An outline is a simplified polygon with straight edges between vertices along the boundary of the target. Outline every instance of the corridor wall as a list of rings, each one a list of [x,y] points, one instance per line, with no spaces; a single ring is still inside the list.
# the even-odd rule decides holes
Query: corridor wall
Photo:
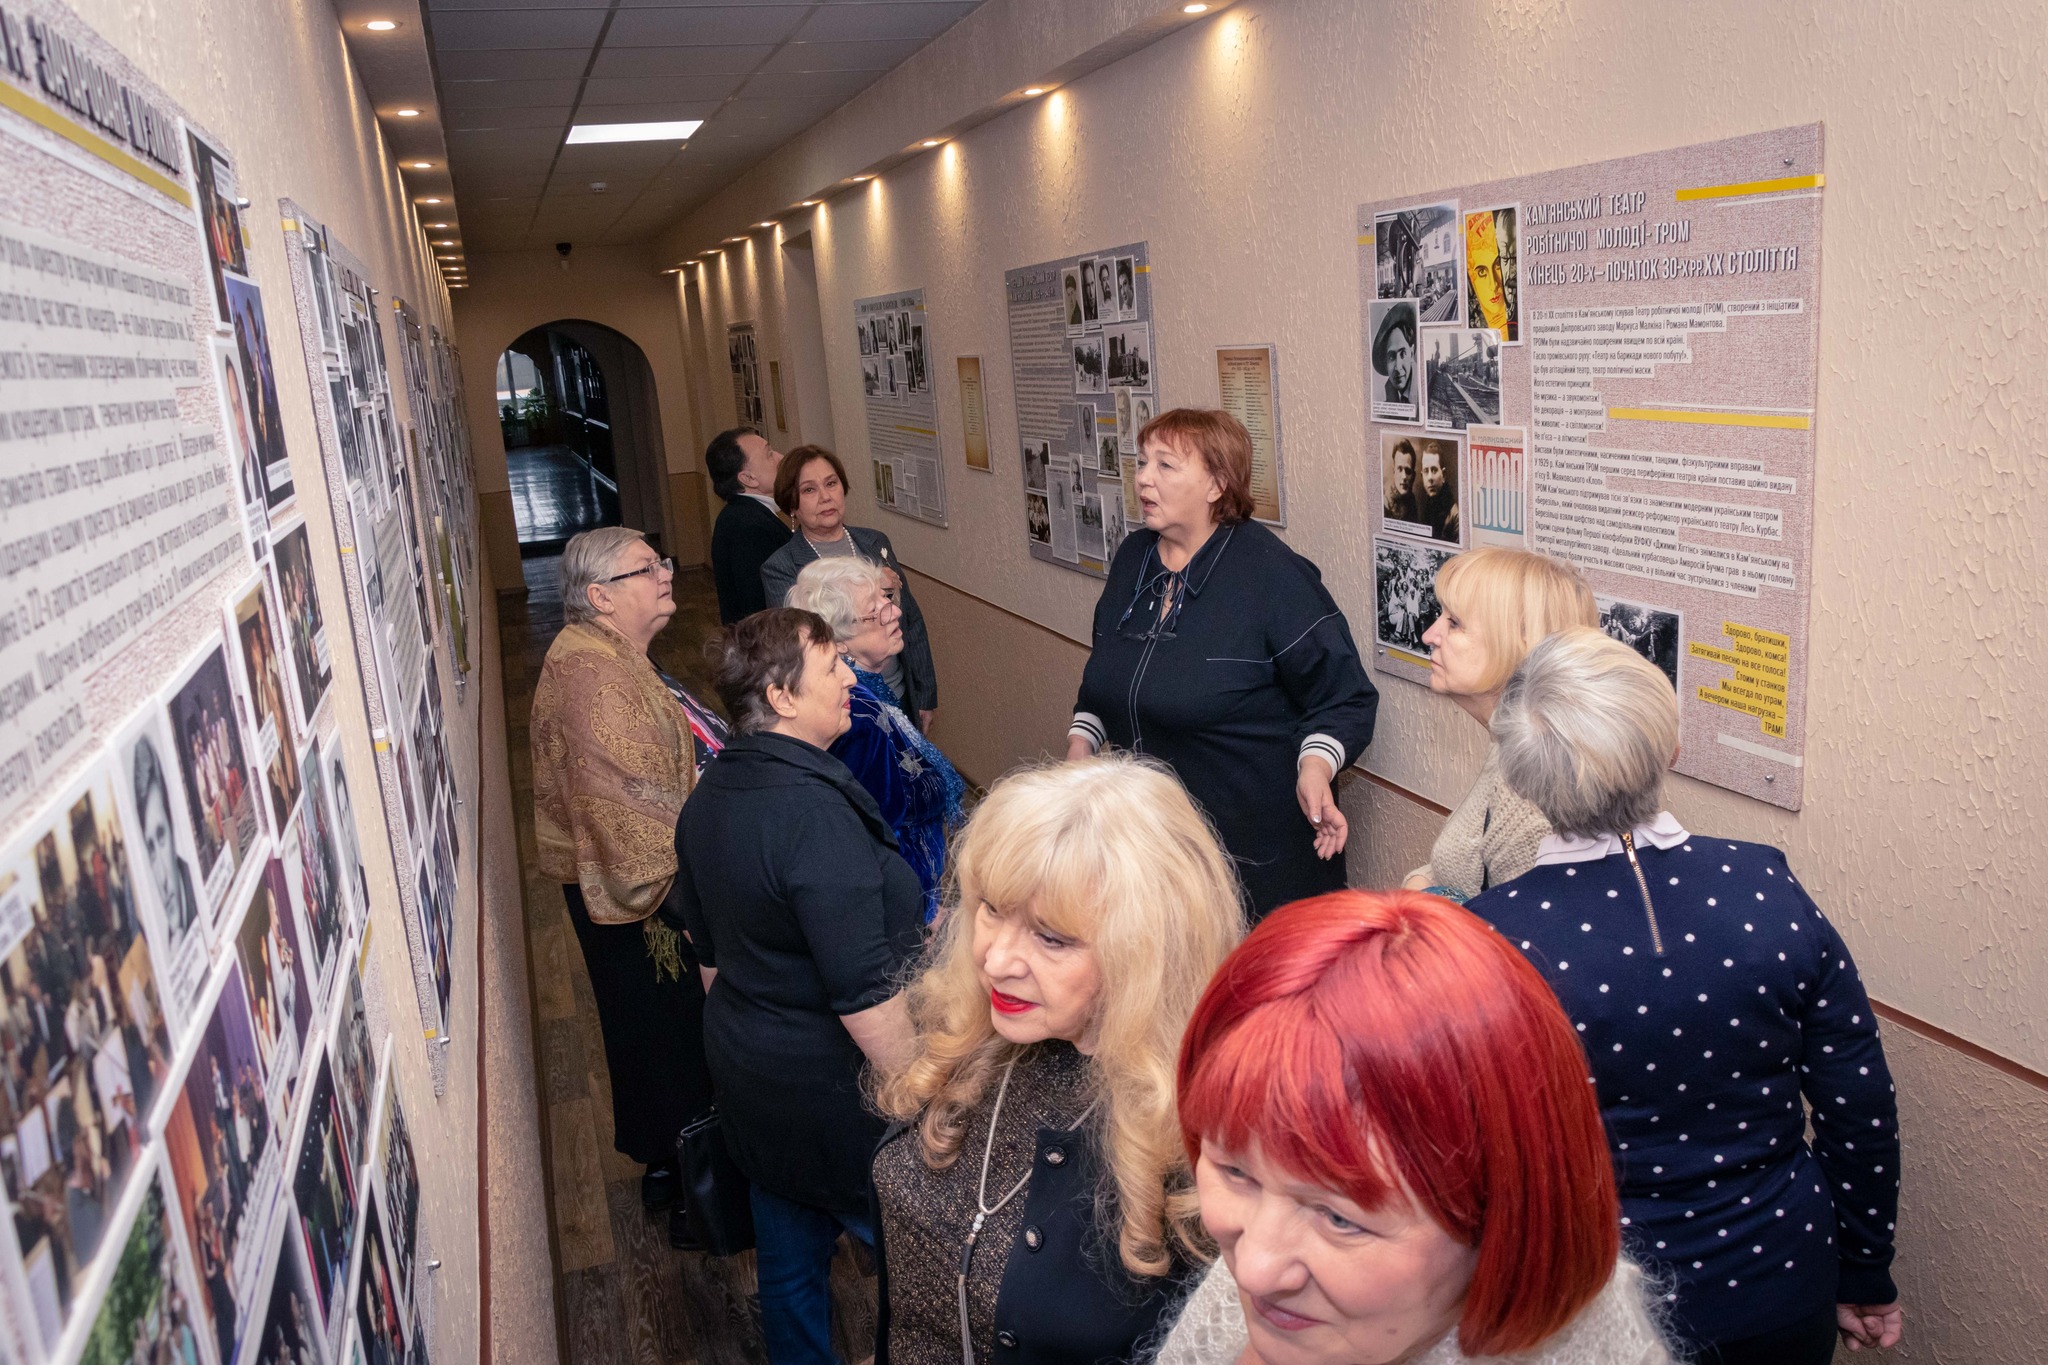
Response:
[[[70,1128],[97,1111],[80,1088],[36,1111],[42,1137],[8,1145],[7,1188],[15,1236],[0,1257],[0,1357],[32,1361],[154,1354],[157,1333],[170,1354],[212,1362],[287,1351],[339,1362],[366,1336],[448,1361],[477,1360],[491,1333],[480,1158],[486,1142],[505,1193],[538,1172],[533,1102],[509,1087],[488,1097],[495,1122],[483,1131],[484,915],[519,915],[516,872],[479,874],[479,848],[512,845],[509,806],[477,794],[505,788],[493,594],[477,570],[467,446],[451,426],[453,378],[427,341],[451,332],[447,297],[333,10],[325,4],[219,5],[201,0],[7,0],[0,93],[17,143],[49,134],[110,185],[133,175],[190,207],[192,261],[232,257],[233,324],[202,318],[187,335],[201,368],[179,381],[180,440],[215,453],[232,489],[244,441],[267,458],[246,523],[236,496],[233,551],[177,586],[186,595],[78,681],[75,695],[91,741],[0,810],[0,841],[11,851],[42,827],[68,833],[79,870],[63,883],[85,925],[156,904],[158,828],[123,795],[88,838],[72,794],[134,771],[137,736],[153,733],[251,798],[233,824],[231,877],[178,984],[156,969],[167,1016],[158,1042],[128,1048],[129,1072],[145,1054],[158,1099],[97,1126],[81,1149]],[[326,378],[305,362],[323,343],[301,329],[285,200],[343,242],[377,304],[348,360],[374,355],[388,405],[373,418],[419,583],[414,647],[434,664],[422,706],[438,732],[372,730],[342,563],[371,542],[329,491],[335,435]],[[379,790],[393,748],[423,739],[434,752],[450,849],[432,868],[442,933],[428,966],[446,985],[446,1012],[416,990],[421,930],[400,887],[420,870],[393,842]],[[524,1243],[496,1258],[510,1359],[549,1354],[553,1331],[545,1230],[532,1221]],[[121,218],[83,219],[71,183],[14,172],[6,196],[10,225],[90,244]],[[16,1020],[22,991],[54,970],[23,936],[15,882],[0,977]],[[50,1235],[35,1176],[55,1150],[73,1174],[69,1207]],[[170,114],[153,144],[133,104],[110,115],[105,71]],[[147,1015],[149,965],[130,951],[112,972],[129,1015]],[[219,483],[213,460],[190,456],[143,498]],[[100,1107],[121,1111],[120,1093],[99,1047],[92,1076]],[[524,1038],[523,965],[497,1043]],[[178,115],[232,167],[198,163]],[[205,821],[163,815],[182,854]],[[28,1133],[20,1086],[8,1086],[10,1130]],[[198,269],[195,306],[224,286]],[[212,738],[188,751],[183,742],[202,718]],[[349,890],[320,911],[337,869]],[[56,882],[39,890],[55,922]],[[135,214],[138,258],[151,229]],[[220,389],[223,363],[244,387]],[[10,1060],[30,1058],[10,1031]],[[499,962],[492,987],[515,984]],[[458,496],[438,501],[442,473]]]
[[[1779,844],[1850,943],[1885,1016],[1907,1117],[1901,1263],[1915,1358],[1978,1362],[2032,1359],[2048,1287],[2032,1269],[2048,1246],[2048,970],[2037,888],[2048,868],[2028,822],[2048,755],[2048,726],[2027,662],[2048,632],[2047,501],[2028,415],[2048,410],[2048,349],[2022,269],[2048,245],[2038,200],[2048,169],[2039,70],[2048,53],[2048,5],[2000,0],[1970,12],[1834,0],[1792,11],[1757,0],[1715,0],[1670,13],[1613,0],[1525,0],[1493,5],[1246,0],[796,212],[694,269],[709,337],[751,320],[763,362],[797,356],[778,237],[807,232],[813,245],[834,424],[852,474],[849,519],[884,527],[919,580],[943,677],[937,736],[978,780],[1063,745],[1063,709],[1044,684],[1077,675],[1098,584],[1028,555],[1003,283],[1005,269],[1124,242],[1148,242],[1161,406],[1217,404],[1214,347],[1267,340],[1279,345],[1290,543],[1316,561],[1356,631],[1369,631],[1373,593],[1355,224],[1357,204],[1814,121],[1825,125],[1827,169],[1806,799],[1796,814],[1674,777],[1669,805],[1691,829]],[[934,357],[951,524],[943,529],[876,509],[867,467],[854,299],[922,287],[945,351]],[[1481,730],[1426,689],[1382,674],[1379,734],[1343,796],[1354,823],[1353,882],[1379,884],[1423,860],[1444,806],[1457,802],[1484,758]],[[891,77],[682,225],[667,243],[685,255],[819,190],[775,174],[858,138],[862,122],[917,137],[905,119],[970,99],[974,71],[945,76],[948,53],[1019,49],[1048,9],[996,0],[933,45],[914,85]],[[994,472],[965,467],[952,356],[981,356]],[[700,358],[710,428],[734,418],[722,352]]]

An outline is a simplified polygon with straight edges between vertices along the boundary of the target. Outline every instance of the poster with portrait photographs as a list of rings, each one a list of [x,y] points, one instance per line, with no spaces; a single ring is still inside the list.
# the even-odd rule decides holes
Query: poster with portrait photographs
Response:
[[[265,1305],[260,1320],[251,1324],[250,1334],[243,1342],[238,1364],[244,1360],[251,1365],[317,1365],[322,1358],[318,1310],[300,1255],[291,1219],[281,1213],[276,1222],[273,1253],[270,1257],[270,1281],[259,1300]]]
[[[377,1205],[372,1201],[366,1212],[356,1303],[356,1325],[367,1365],[406,1365],[407,1332]]]
[[[386,1119],[381,1186],[386,1226],[389,1230],[392,1262],[401,1296],[417,1310],[415,1271],[420,1226],[421,1188],[417,1159],[396,1086],[387,1089]]]
[[[149,1141],[152,1114],[171,1067],[171,1038],[136,890],[137,877],[114,794],[115,778],[102,763],[90,770],[26,825],[0,857],[0,1119],[0,1170],[28,1299],[47,1346],[54,1346],[72,1313],[85,1269],[98,1253]]]
[[[1459,324],[1465,316],[1459,256],[1462,222],[1456,200],[1408,207],[1375,215],[1373,230],[1377,298],[1411,298],[1417,301],[1420,324]]]
[[[252,433],[263,462],[266,504],[273,515],[282,514],[295,499],[295,487],[286,447],[282,407],[279,399],[274,361],[258,286],[229,276],[224,281],[230,314],[230,325],[247,388],[243,396],[248,407]]]
[[[225,643],[217,638],[175,676],[166,701],[167,726],[176,761],[180,791],[193,830],[202,896],[217,922],[243,869],[251,863],[264,830],[257,803],[262,798],[256,771],[249,758],[230,674]]]
[[[154,954],[162,997],[174,1035],[191,1019],[211,961],[212,919],[202,899],[198,857],[186,804],[180,799],[172,749],[159,709],[145,706],[118,734],[113,747],[112,778],[135,874],[133,881],[146,923],[161,926],[160,950]]]
[[[1419,362],[1417,308],[1414,298],[1370,300],[1367,311],[1366,338],[1369,358],[1368,395],[1373,420],[1419,424],[1423,418],[1422,394],[1423,380]]]
[[[360,971],[351,966],[336,1023],[331,1051],[336,1071],[336,1091],[344,1137],[344,1145],[351,1165],[361,1165],[365,1159],[369,1137],[368,1127],[378,1068],[378,1054],[373,1045],[366,1014]]]
[[[247,402],[247,380],[242,372],[238,349],[230,339],[214,337],[210,348],[220,401],[227,416],[226,429],[230,460],[234,468],[237,492],[254,558],[260,560],[268,554],[269,521],[267,476]]]
[[[299,1243],[311,1273],[310,1283],[318,1313],[311,1320],[321,1326],[318,1335],[326,1336],[338,1303],[343,1300],[360,1204],[358,1164],[350,1160],[330,1059],[321,1055],[309,1093],[308,1109],[291,1178]]]
[[[245,723],[253,754],[253,763],[265,773],[273,831],[281,832],[296,806],[302,786],[297,754],[297,727],[289,704],[278,661],[280,635],[267,579],[260,570],[229,598],[226,609],[229,642],[236,657],[236,688],[245,707]]]
[[[330,798],[337,861],[346,902],[344,941],[353,942],[369,910],[370,895],[357,817],[356,802],[341,750],[338,720],[330,713],[315,739],[318,752],[325,765],[323,776],[326,795]]]
[[[1024,464],[1026,546],[1032,557],[1097,577],[1105,574],[1116,544],[1136,523],[1127,515],[1111,517],[1111,505],[1128,512],[1133,503],[1124,479],[1136,447],[1136,433],[1160,408],[1147,244],[1137,243],[1011,270],[1005,274],[1015,405]],[[1069,484],[1063,491],[1047,469],[1061,466]]]
[[[1426,425],[1432,430],[1463,430],[1471,425],[1499,425],[1502,412],[1499,335],[1493,331],[1452,326],[1424,326],[1421,335],[1421,365],[1425,380]]]
[[[1468,328],[1493,330],[1505,346],[1522,343],[1519,268],[1519,206],[1511,205],[1467,211],[1464,216],[1464,246],[1467,306],[1465,320]]]
[[[333,808],[326,791],[329,775],[318,740],[310,741],[299,764],[304,781],[304,794],[299,811],[280,844],[280,857],[284,867],[294,909],[299,916],[301,940],[310,952],[306,970],[317,1011],[328,1001],[339,964],[345,932],[349,929],[349,913]]]
[[[81,1365],[105,1365],[173,1363],[177,1365],[207,1365],[216,1359],[194,1278],[172,1218],[172,1201],[166,1198],[161,1148],[153,1147],[136,1179],[142,1194],[123,1235],[108,1242],[121,1248],[78,1355]]]
[[[201,1288],[201,1300],[222,1360],[234,1360],[238,1326],[248,1315],[264,1254],[263,1231],[281,1180],[283,1141],[266,1101],[261,1061],[239,962],[230,962],[225,973],[217,975],[218,988],[163,1133],[181,1220]]]
[[[1397,428],[1380,431],[1382,520],[1384,531],[1462,546],[1459,440],[1453,436],[1433,437]]]
[[[948,514],[938,397],[932,379],[931,354],[938,344],[923,288],[910,288],[853,301],[855,336],[868,353],[863,359],[864,427],[877,507],[933,525],[945,527]]]
[[[237,181],[227,155],[188,127],[187,131],[199,229],[205,250],[213,292],[216,321],[225,325],[231,315],[223,277],[230,274],[246,279],[249,274]]]
[[[732,382],[737,424],[763,428],[763,407],[760,360],[754,323],[731,323],[727,329],[728,361]]]
[[[1427,683],[1429,648],[1422,638],[1442,610],[1433,589],[1437,572],[1457,551],[1403,538],[1381,536],[1374,539],[1375,594],[1376,604],[1375,635],[1382,668],[1391,661],[1405,669],[1402,675]]]
[[[275,576],[278,593],[279,625],[283,633],[295,683],[295,697],[301,731],[309,727],[325,698],[332,679],[332,658],[327,639],[325,622],[315,582],[310,541],[303,520],[274,531]]]
[[[1682,611],[1596,594],[1600,627],[1604,633],[1625,645],[1656,666],[1671,683],[1676,694],[1683,696],[1679,683],[1685,635]]]
[[[265,1100],[271,1112],[279,1116],[289,1113],[312,1015],[310,992],[304,972],[304,952],[290,903],[288,884],[281,861],[272,858],[253,887],[232,940],[248,997],[265,1085]]]

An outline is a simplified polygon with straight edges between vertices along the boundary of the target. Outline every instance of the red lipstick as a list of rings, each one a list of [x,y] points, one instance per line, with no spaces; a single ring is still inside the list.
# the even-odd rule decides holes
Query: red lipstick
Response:
[[[1019,1015],[1037,1007],[1035,1003],[1014,997],[992,988],[990,994],[991,1006],[999,1012],[1008,1015]]]

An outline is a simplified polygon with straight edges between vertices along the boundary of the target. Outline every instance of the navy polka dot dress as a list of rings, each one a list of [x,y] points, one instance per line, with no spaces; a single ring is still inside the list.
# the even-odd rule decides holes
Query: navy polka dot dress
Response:
[[[1623,850],[1583,861],[1547,863],[1472,900],[1469,907],[1522,949],[1552,985],[1585,1045],[1617,1168],[1628,1250],[1651,1271],[1667,1277],[1674,1328],[1697,1343],[1733,1341],[1788,1325],[1833,1302],[1890,1303],[1899,1152],[1894,1092],[1868,999],[1845,946],[1772,847],[1685,835],[1664,849],[1638,839],[1635,866]],[[1808,1147],[1802,1095],[1812,1112],[1814,1139]]]

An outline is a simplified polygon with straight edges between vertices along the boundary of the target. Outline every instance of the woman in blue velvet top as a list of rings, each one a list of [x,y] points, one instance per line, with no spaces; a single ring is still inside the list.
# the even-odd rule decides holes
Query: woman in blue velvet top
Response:
[[[1678,750],[1678,710],[1670,684],[1653,664],[1590,627],[1574,627],[1537,644],[1507,685],[1490,721],[1505,782],[1551,822],[1532,870],[1468,902],[1544,973],[1582,1037],[1614,1155],[1629,1253],[1666,1280],[1672,1326],[1700,1365],[1827,1365],[1840,1334],[1853,1347],[1891,1347],[1903,1321],[1891,1268],[1899,1181],[1897,1106],[1875,1017],[1848,949],[1775,848],[1689,833],[1661,804],[1662,776]]]
[[[850,696],[851,726],[829,749],[873,796],[898,839],[900,853],[916,873],[925,894],[927,922],[933,917],[945,868],[947,833],[960,819],[965,783],[943,753],[916,728],[881,673],[886,661],[904,649],[901,608],[888,592],[885,572],[862,558],[842,557],[817,559],[803,569],[788,594],[787,605],[814,612],[826,620],[858,683]]]

